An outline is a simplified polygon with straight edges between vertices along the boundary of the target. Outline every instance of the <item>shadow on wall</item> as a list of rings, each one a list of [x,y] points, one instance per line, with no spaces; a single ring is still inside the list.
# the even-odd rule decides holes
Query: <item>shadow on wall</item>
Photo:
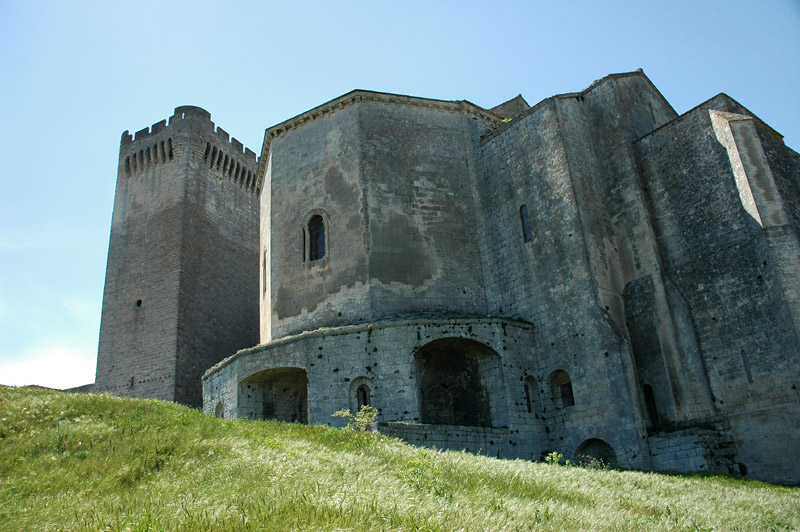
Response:
[[[498,427],[507,425],[507,407],[503,391],[503,375],[500,355],[484,344],[463,338],[445,338],[428,343],[420,348],[415,355],[417,367],[418,385],[421,409],[421,423],[432,424],[491,427]]]
[[[308,423],[308,378],[305,369],[289,367],[264,370],[249,376],[241,381],[239,388],[239,406],[243,416],[252,419],[272,419],[288,422]]]

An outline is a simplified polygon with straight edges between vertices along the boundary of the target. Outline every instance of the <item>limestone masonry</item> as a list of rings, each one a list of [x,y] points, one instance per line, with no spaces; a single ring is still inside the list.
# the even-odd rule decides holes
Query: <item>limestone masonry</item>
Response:
[[[581,92],[554,96],[530,108],[521,95],[490,110],[462,101],[444,101],[356,90],[266,130],[260,158],[211,122],[209,113],[197,107],[178,107],[171,118],[122,138],[104,296],[95,391],[179,401],[219,416],[336,424],[333,411],[370,404],[379,410],[377,429],[416,444],[538,460],[554,449],[573,459],[588,455],[629,468],[737,473],[775,482],[800,484],[800,156],[783,144],[782,136],[723,93],[679,117],[642,71],[607,76]]]

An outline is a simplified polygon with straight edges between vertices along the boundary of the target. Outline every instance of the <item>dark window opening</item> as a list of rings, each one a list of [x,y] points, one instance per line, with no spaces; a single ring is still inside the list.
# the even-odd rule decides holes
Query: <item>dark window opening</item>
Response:
[[[741,355],[745,372],[747,377],[748,383],[753,384],[753,378],[750,363],[747,354],[744,350],[741,350]]]
[[[562,408],[572,406],[575,404],[571,381],[569,376],[564,370],[557,370],[551,378],[551,386],[553,390],[553,396],[554,400],[560,399]]]
[[[604,464],[613,466],[617,464],[617,458],[614,449],[606,442],[600,439],[592,438],[581,443],[576,450],[575,454],[578,462],[589,462],[598,460]]]
[[[499,355],[489,347],[478,342],[461,338],[444,338],[427,343],[416,354],[421,420],[422,424],[433,424],[486,427],[502,426],[507,423],[506,411],[499,405],[506,405],[502,392],[502,369]]]
[[[658,419],[658,415],[656,406],[656,402],[653,390],[649,384],[645,384],[643,387],[643,393],[648,417],[653,427],[658,427],[659,424]]]
[[[308,423],[308,379],[305,369],[290,367],[263,370],[244,379],[240,384],[241,409],[243,409],[244,416],[253,419],[275,419],[280,421],[291,422]]]
[[[308,224],[309,257],[309,261],[313,261],[318,260],[324,257],[326,252],[325,233],[324,221],[320,215],[314,215],[310,220]]]
[[[524,384],[524,388],[526,404],[528,413],[532,413],[533,409],[532,407],[531,394],[531,388],[530,384],[527,378]]]
[[[370,390],[367,385],[362,384],[358,388],[356,392],[357,409],[360,410],[364,406],[371,406]]]
[[[520,208],[520,217],[522,228],[524,242],[528,242],[532,240],[532,233],[530,228],[530,224],[527,207],[524,203]]]
[[[262,264],[262,293],[266,295],[267,283],[267,250],[264,251],[264,256]]]

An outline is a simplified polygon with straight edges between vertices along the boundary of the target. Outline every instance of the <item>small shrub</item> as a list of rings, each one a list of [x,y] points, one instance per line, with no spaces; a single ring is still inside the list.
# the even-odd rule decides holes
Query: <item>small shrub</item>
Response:
[[[351,413],[349,409],[340,410],[333,413],[332,416],[344,418],[350,420],[346,426],[344,429],[359,432],[364,432],[369,431],[377,418],[378,413],[376,409],[368,405],[363,405],[355,415]]]
[[[428,457],[424,453],[420,453],[418,458],[407,462],[401,477],[405,480],[408,485],[417,490],[427,492],[440,497],[449,497],[450,495],[442,483],[442,474],[438,466]]]
[[[558,465],[563,458],[563,454],[556,451],[552,451],[546,455],[545,460],[548,464],[554,465]]]
[[[579,466],[584,468],[598,470],[604,470],[609,469],[609,464],[603,460],[599,458],[593,456],[587,455],[579,455],[577,458]]]

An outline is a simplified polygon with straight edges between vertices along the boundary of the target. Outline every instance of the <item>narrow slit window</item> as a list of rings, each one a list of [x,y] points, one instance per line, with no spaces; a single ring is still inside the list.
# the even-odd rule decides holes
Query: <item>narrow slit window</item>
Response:
[[[263,258],[262,269],[262,294],[265,295],[267,286],[267,252],[265,249]]]
[[[530,227],[530,224],[527,207],[524,203],[519,209],[523,236],[524,242],[528,242],[532,240],[532,235]]]
[[[528,413],[532,413],[533,408],[532,407],[530,384],[526,381],[524,384],[524,388],[526,404]]]
[[[659,424],[658,419],[658,415],[655,396],[652,387],[648,384],[643,385],[643,393],[648,417],[653,427],[658,427]]]

